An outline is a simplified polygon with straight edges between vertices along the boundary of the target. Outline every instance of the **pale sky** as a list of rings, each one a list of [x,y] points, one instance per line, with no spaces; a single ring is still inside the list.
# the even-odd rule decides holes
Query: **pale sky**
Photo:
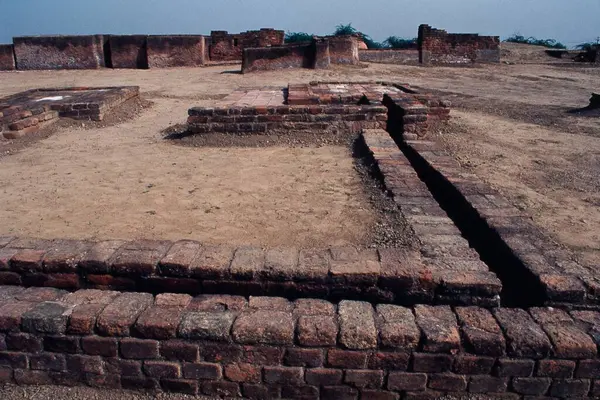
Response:
[[[10,43],[12,36],[54,34],[91,34],[96,33],[129,34],[139,33],[150,34],[188,33],[207,34],[212,30],[226,30],[233,32],[269,27],[290,31],[302,31],[315,34],[330,34],[338,23],[351,23],[358,29],[380,41],[391,35],[406,37],[416,37],[418,25],[424,23],[456,33],[476,33],[506,37],[515,33],[542,38],[554,38],[570,46],[587,41],[594,41],[600,34],[600,0],[301,0],[297,1],[283,0],[0,0],[0,43]]]

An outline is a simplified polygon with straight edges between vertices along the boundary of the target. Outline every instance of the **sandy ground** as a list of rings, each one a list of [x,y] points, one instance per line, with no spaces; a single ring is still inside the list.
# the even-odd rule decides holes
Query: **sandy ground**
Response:
[[[154,106],[143,111],[139,118],[99,129],[67,128],[0,160],[1,233],[33,234],[46,237],[193,237],[201,240],[270,244],[358,243],[376,216],[365,201],[347,149],[338,146],[239,148],[186,148],[161,140],[161,130],[184,121],[188,107],[209,105],[239,87],[280,86],[317,80],[371,81],[380,80],[403,82],[443,94],[456,103],[454,128],[443,140],[456,157],[484,180],[497,187],[559,241],[574,248],[598,249],[600,222],[598,204],[600,196],[599,119],[578,117],[567,113],[571,109],[586,106],[591,92],[600,90],[600,69],[546,65],[497,65],[472,68],[428,68],[372,64],[367,68],[337,68],[325,71],[293,70],[240,75],[234,66],[163,70],[51,71],[0,73],[0,96],[35,87],[82,85],[138,85]]]

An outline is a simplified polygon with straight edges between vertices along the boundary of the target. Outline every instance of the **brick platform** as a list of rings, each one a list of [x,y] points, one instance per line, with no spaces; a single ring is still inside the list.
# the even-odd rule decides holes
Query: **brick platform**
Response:
[[[28,384],[88,385],[95,387],[190,393],[219,397],[335,399],[432,399],[447,394],[483,393],[492,398],[519,399],[524,396],[595,397],[599,396],[600,362],[597,353],[597,333],[600,328],[600,314],[595,312],[568,312],[544,308],[488,310],[476,307],[416,306],[412,308],[352,301],[329,303],[321,300],[305,299],[290,302],[283,298],[226,296],[202,296],[194,298],[185,295],[105,292],[86,290],[70,293],[54,289],[0,287],[0,381]]]
[[[36,89],[20,93],[0,99],[0,130],[6,138],[16,138],[35,131],[60,117],[65,117],[74,119],[99,121],[103,119],[105,114],[125,101],[139,95],[139,87],[108,87],[104,88],[72,88]]]

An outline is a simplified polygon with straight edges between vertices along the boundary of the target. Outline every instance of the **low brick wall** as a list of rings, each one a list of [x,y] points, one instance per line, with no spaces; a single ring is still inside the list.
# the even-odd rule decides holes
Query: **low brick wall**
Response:
[[[16,69],[14,51],[14,46],[11,44],[0,44],[0,71],[10,71]]]
[[[242,73],[261,71],[274,70],[292,68],[314,68],[315,62],[315,47],[314,43],[257,48],[246,48],[243,52],[243,56]]]
[[[17,37],[13,38],[16,63],[18,70],[70,69],[97,69],[105,66],[104,51],[104,39],[102,35],[91,35],[87,36],[45,36]]]
[[[153,35],[147,37],[147,46],[148,68],[155,68],[180,67],[188,67],[201,66],[205,64],[205,44],[204,37],[199,35]]]
[[[476,63],[500,63],[500,41],[498,36],[481,36],[477,34],[450,34],[443,30],[435,29],[427,25],[420,25],[419,30],[418,44],[420,55],[420,62],[423,64],[439,64],[456,65]]]
[[[249,48],[269,47],[274,46],[280,46],[284,44],[285,32],[268,28],[263,28],[257,31],[249,31],[236,34],[230,34],[226,31],[212,31],[210,38],[209,55],[211,61],[241,61],[244,49]]]
[[[329,45],[330,60],[331,64],[355,65],[359,63],[358,39],[353,36],[331,36],[326,38]]]
[[[401,132],[404,138],[423,138],[428,134],[430,125],[433,123],[447,121],[450,117],[450,102],[425,94],[421,94],[414,91],[404,96],[395,98],[388,95],[384,96],[383,104],[388,108],[388,112],[387,131],[394,133]]]
[[[147,41],[148,35],[111,35],[109,39],[110,52],[111,56],[111,63],[113,68],[134,69],[148,69]]]
[[[551,396],[555,398],[600,397],[600,361],[597,354],[600,314],[593,312],[570,312],[545,308],[515,309],[501,308],[490,311],[478,307],[418,306],[413,308],[344,300],[338,304],[308,298],[290,302],[282,298],[225,296],[202,296],[194,298],[185,295],[105,292],[83,290],[71,294],[55,289],[0,287],[0,382],[27,385],[37,384],[84,385],[95,387],[201,394],[218,397],[332,399],[431,399],[443,396],[480,393],[495,398],[518,399],[522,396]]]
[[[232,133],[262,133],[274,130],[292,131],[297,130],[311,130],[336,131],[346,133],[358,133],[363,129],[378,128],[385,125],[387,108],[380,106],[291,106],[284,105],[272,107],[253,107],[191,108],[188,112],[188,126],[191,133],[227,132]]]
[[[419,64],[419,51],[417,50],[384,49],[374,49],[372,50],[359,50],[359,60],[365,62],[395,64]]]

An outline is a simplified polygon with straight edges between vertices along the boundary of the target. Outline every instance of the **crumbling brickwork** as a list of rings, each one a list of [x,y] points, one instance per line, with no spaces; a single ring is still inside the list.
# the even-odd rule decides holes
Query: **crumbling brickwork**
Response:
[[[188,66],[186,67],[200,66],[205,64],[205,41],[203,36],[199,35],[155,35],[147,37],[147,46],[148,68],[155,68],[178,67]]]
[[[115,35],[111,35],[109,41],[110,46],[111,62],[113,68],[136,69],[148,69],[147,41],[147,35],[123,35],[119,36]]]
[[[238,61],[242,59],[242,53],[245,48],[251,48],[277,46],[284,45],[285,32],[268,28],[263,28],[257,31],[249,31],[237,34],[230,34],[226,31],[212,31],[210,40],[209,53],[211,61]]]
[[[405,49],[374,49],[370,50],[359,50],[359,57],[360,61],[365,62],[395,64],[417,64],[419,61],[419,51],[415,49],[403,50]]]
[[[450,34],[443,30],[435,29],[427,25],[420,25],[419,30],[418,43],[420,55],[420,62],[425,65],[430,64],[445,64],[456,65],[476,63],[496,63],[500,62],[500,41],[498,36],[481,36],[477,34]]]
[[[8,71],[16,69],[15,63],[14,52],[14,46],[11,44],[0,44],[0,71]]]
[[[359,41],[357,37],[348,35],[350,36],[332,36],[327,38],[329,45],[330,60],[332,64],[338,64],[353,65],[360,64],[359,56],[358,43]]]
[[[47,36],[15,37],[13,40],[16,63],[19,70],[69,69],[95,69],[105,67],[104,48],[104,37],[101,35],[90,35],[88,36]]]

